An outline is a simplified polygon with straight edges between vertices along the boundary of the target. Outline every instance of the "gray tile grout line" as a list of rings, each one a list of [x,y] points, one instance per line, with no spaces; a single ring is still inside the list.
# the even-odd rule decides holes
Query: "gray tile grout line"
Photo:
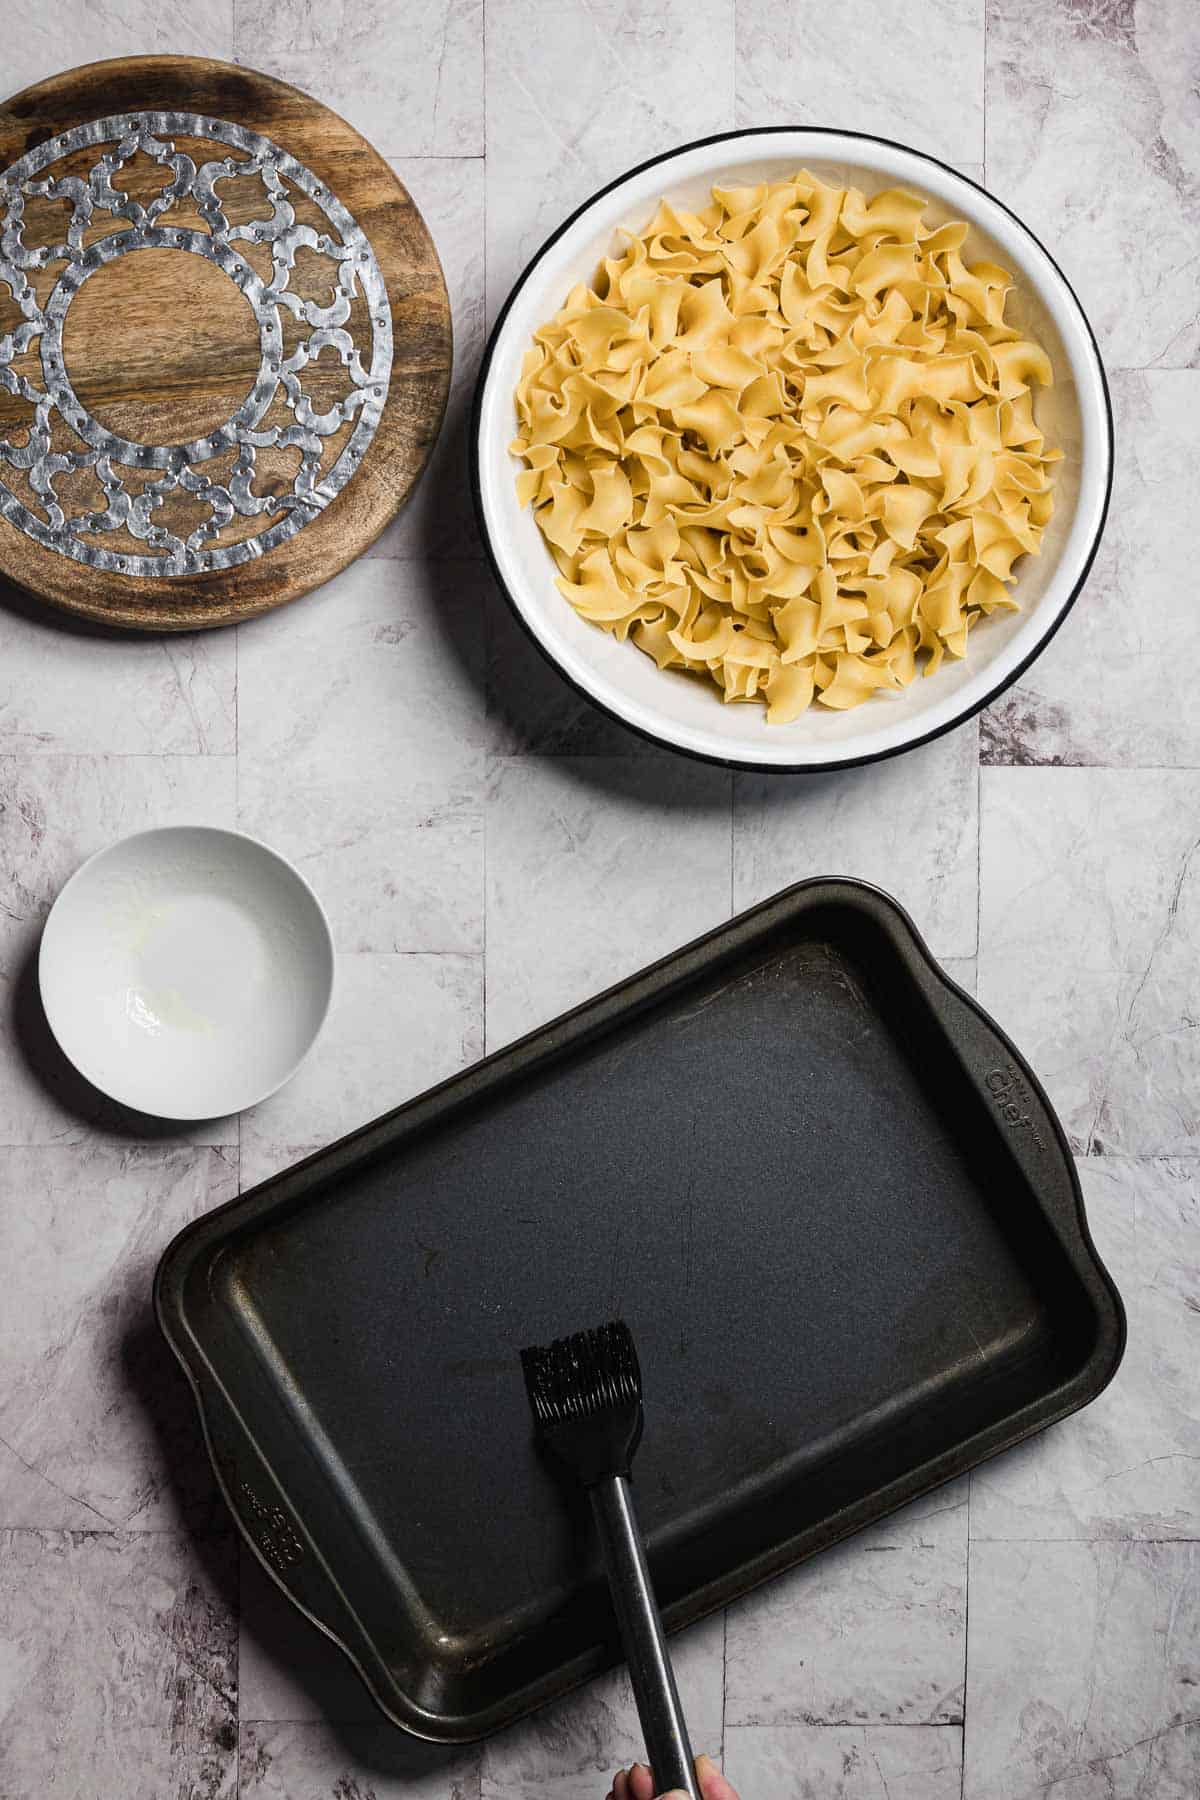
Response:
[[[983,41],[981,112],[982,120],[982,141],[983,155],[982,159],[983,185],[987,188],[987,91],[988,69],[988,12],[989,0],[981,0],[982,7]]]
[[[234,689],[233,693],[234,715],[235,799],[235,819],[237,815],[237,809],[240,805],[240,792],[237,776],[237,763],[240,756],[240,638],[241,626],[239,622],[233,625],[234,641]]]
[[[1005,772],[1022,771],[1050,771],[1063,774],[1074,772],[1097,772],[1117,774],[1181,774],[1198,772],[1200,764],[1184,763],[1146,764],[1088,762],[1083,763],[1025,762],[991,762],[980,758],[980,769]]]
[[[964,1644],[961,1759],[960,1764],[960,1800],[966,1800],[966,1731],[968,1710],[969,1656],[969,1619],[970,1603],[969,1599],[971,1552],[971,1504],[973,1492],[973,1471],[968,1471],[968,1486],[966,1525],[967,1535],[964,1577]]]
[[[0,742],[0,761],[23,760],[35,763],[57,759],[96,764],[109,761],[139,760],[160,763],[174,761],[208,761],[235,760],[237,750],[216,752],[205,750],[179,751],[159,751],[147,750],[121,751],[101,749],[79,750],[56,748],[6,748]]]
[[[240,1656],[242,1613],[242,1558],[239,1541],[236,1548],[237,1586],[237,1601],[236,1630],[234,1644],[234,1665],[236,1685],[236,1701],[234,1709],[234,1748],[235,1800],[241,1800],[241,1764],[240,1760],[242,1719],[241,1700],[241,1673]]]
[[[815,1720],[801,1715],[774,1720],[753,1720],[736,1724],[733,1728],[740,1731],[835,1730],[852,1730],[873,1731],[877,1730],[944,1731],[962,1733],[963,1719],[928,1720],[924,1719],[877,1719],[845,1718]]]
[[[25,1524],[0,1526],[0,1534],[23,1535],[45,1535],[59,1537],[85,1537],[89,1539],[116,1537],[124,1539],[171,1538],[193,1544],[198,1541],[239,1541],[236,1528],[230,1519],[228,1527],[199,1529],[183,1521],[174,1526],[146,1527],[108,1523],[104,1527],[82,1526],[69,1527]]]
[[[720,1758],[723,1769],[726,1761],[727,1725],[727,1680],[728,1658],[728,1605],[722,1612],[722,1711],[720,1733]]]
[[[1048,1547],[1086,1547],[1099,1549],[1110,1546],[1125,1546],[1166,1547],[1199,1544],[1200,1537],[1153,1537],[1147,1538],[1125,1535],[1080,1538],[1059,1537],[1043,1538],[994,1538],[982,1537],[977,1540],[981,1545],[1022,1547],[1034,1545]]]
[[[19,1524],[0,1525],[0,1532],[24,1535],[78,1536],[90,1538],[167,1538],[241,1543],[240,1537],[231,1517],[227,1526],[198,1528],[183,1521],[174,1525],[148,1527],[131,1524],[106,1524],[102,1527]],[[1146,1547],[1165,1548],[1200,1545],[1200,1536],[1146,1537],[1124,1534],[1092,1537],[1021,1537],[1001,1538],[981,1537],[972,1541],[988,1547],[1019,1547],[1036,1546],[1066,1550],[1072,1548]],[[907,1725],[911,1728],[960,1724],[961,1720],[936,1721],[920,1720],[901,1721],[875,1720],[876,1725]],[[858,1726],[870,1723],[859,1718],[821,1721],[797,1720],[793,1723]],[[840,1542],[849,1548],[856,1543],[863,1531],[856,1531]],[[737,1724],[736,1729],[748,1728],[754,1721]],[[296,1721],[265,1720],[260,1722],[302,1722]],[[770,1586],[766,1581],[757,1592]]]

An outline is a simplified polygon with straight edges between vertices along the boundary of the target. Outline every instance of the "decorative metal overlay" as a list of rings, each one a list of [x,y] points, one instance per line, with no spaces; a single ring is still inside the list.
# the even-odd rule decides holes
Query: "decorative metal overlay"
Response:
[[[344,206],[307,168],[271,141],[234,123],[179,112],[138,112],[98,119],[37,146],[0,175],[0,276],[23,315],[23,322],[0,340],[0,385],[33,407],[24,444],[0,436],[0,514],[41,545],[95,568],[131,576],[191,575],[244,564],[291,538],[321,512],[354,475],[375,433],[387,398],[393,351],[392,320],[384,280],[367,237]],[[245,296],[257,320],[262,357],[247,400],[217,429],[204,438],[164,446],[138,444],[107,429],[80,404],[63,359],[63,322],[76,293],[96,271],[134,250],[166,248],[202,256],[224,272]],[[23,236],[26,201],[34,195],[67,202],[73,213],[64,241],[27,246]],[[347,394],[325,412],[317,412],[302,383],[306,364],[331,347],[345,370]],[[68,517],[55,492],[55,480],[70,470],[93,468],[107,502],[105,509]],[[147,207],[115,185],[121,170],[139,151],[171,170],[173,178]],[[299,248],[330,260],[333,300],[325,307],[288,290]],[[218,183],[260,176],[266,216],[231,226],[222,208]],[[255,493],[257,451],[278,447],[302,452],[290,492]],[[154,523],[165,497],[180,490],[209,508],[209,516],[184,539]],[[287,182],[321,209],[337,236],[297,223]],[[201,164],[174,148],[173,137],[210,140],[235,152]],[[347,325],[359,292],[371,316],[369,366]],[[54,165],[82,149],[107,145],[87,175],[53,174]],[[273,273],[265,283],[238,247],[251,241],[269,246]],[[264,517],[264,529],[239,541],[220,543],[221,532],[237,517]],[[354,419],[354,428],[332,467],[320,472],[324,441]],[[204,474],[203,463],[237,446],[232,476],[222,483]],[[311,330],[285,358],[281,308]],[[63,270],[42,304],[29,277],[60,262]],[[84,244],[96,215],[128,220],[128,227]],[[186,200],[208,229],[173,228],[171,210]],[[79,447],[51,450],[53,414],[65,421]],[[37,344],[41,354],[40,383],[11,366]],[[6,484],[5,469],[22,472],[41,515]],[[259,429],[280,390],[292,422]],[[122,470],[162,471],[133,494],[126,489]],[[119,546],[132,538],[154,554],[128,553]],[[120,534],[113,548],[103,545],[105,533]]]

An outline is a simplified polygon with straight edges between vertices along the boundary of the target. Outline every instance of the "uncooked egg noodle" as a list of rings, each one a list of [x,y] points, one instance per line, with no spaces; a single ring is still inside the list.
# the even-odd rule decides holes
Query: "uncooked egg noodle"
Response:
[[[790,722],[814,702],[844,710],[966,654],[969,629],[982,617],[1018,606],[1011,589],[1017,558],[1037,551],[1052,510],[1050,467],[1059,457],[1035,424],[1030,383],[1053,380],[1046,351],[1004,320],[1011,275],[988,261],[965,262],[966,223],[924,224],[927,201],[898,188],[867,198],[801,171],[788,181],[712,191],[711,203],[694,213],[663,200],[652,219],[534,334],[516,391],[519,500],[530,505],[559,568],[558,587],[585,619],[637,645],[660,665],[711,678],[727,700],[764,702],[770,723]]]

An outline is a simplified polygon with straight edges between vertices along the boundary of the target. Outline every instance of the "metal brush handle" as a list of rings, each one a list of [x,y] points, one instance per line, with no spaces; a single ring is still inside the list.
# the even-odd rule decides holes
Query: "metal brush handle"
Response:
[[[702,1800],[694,1771],[694,1760],[633,1503],[629,1479],[617,1476],[601,1480],[590,1489],[598,1534],[657,1793],[680,1790],[692,1800]]]

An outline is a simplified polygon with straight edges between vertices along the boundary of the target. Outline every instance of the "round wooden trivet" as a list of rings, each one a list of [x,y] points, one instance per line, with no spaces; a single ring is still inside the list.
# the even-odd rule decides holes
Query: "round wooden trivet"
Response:
[[[386,163],[343,119],[293,87],[246,69],[199,58],[145,57],[88,64],[27,89],[0,108],[0,573],[43,600],[112,625],[180,630],[229,623],[281,604],[324,582],[359,555],[399,510],[426,462],[442,418],[451,366],[450,308],[438,258],[416,206]]]

